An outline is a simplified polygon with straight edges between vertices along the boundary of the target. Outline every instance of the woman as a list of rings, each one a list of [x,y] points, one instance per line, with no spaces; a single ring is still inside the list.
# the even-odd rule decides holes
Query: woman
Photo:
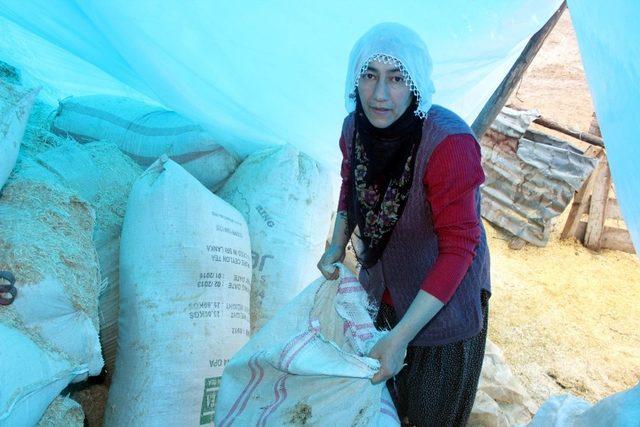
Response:
[[[409,425],[465,425],[471,411],[482,365],[487,328],[487,304],[490,293],[488,248],[480,217],[479,185],[484,181],[479,147],[469,127],[456,115],[443,107],[432,105],[431,61],[426,46],[415,32],[398,24],[387,23],[375,26],[358,41],[351,52],[346,87],[347,110],[351,112],[344,121],[340,145],[343,154],[341,195],[332,241],[317,266],[326,278],[333,279],[337,273],[333,263],[343,261],[347,242],[355,229],[357,253],[361,268],[359,279],[374,303],[380,306],[375,326],[388,331],[369,353],[381,363],[380,371],[371,380],[376,383],[386,380],[402,422]]]

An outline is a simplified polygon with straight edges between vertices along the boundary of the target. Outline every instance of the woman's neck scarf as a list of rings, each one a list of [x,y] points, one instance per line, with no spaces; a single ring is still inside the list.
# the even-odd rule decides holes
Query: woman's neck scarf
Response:
[[[412,103],[396,121],[386,128],[377,128],[370,123],[363,110],[359,97],[356,98],[355,128],[351,153],[351,186],[349,193],[347,218],[351,231],[358,225],[360,239],[363,243],[357,255],[359,261],[364,268],[369,268],[379,260],[404,209],[412,182],[416,151],[421,139],[423,120],[414,114],[418,102],[414,96]]]

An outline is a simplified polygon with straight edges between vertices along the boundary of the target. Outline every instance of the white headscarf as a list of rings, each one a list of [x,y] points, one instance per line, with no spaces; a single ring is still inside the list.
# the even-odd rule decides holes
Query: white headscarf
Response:
[[[345,91],[345,104],[348,112],[354,111],[356,90],[360,76],[367,68],[370,62],[377,61],[388,64],[393,64],[401,70],[406,83],[417,98],[418,104],[415,114],[424,119],[432,104],[432,96],[435,91],[431,78],[432,68],[432,62],[426,45],[417,33],[402,25],[395,23],[381,23],[373,27],[362,36],[355,44],[350,54]]]

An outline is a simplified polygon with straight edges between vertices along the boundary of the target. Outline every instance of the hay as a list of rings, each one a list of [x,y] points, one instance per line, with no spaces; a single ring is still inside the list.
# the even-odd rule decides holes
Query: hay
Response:
[[[36,99],[30,116],[27,125],[21,147],[21,158],[30,158],[34,157],[53,148],[58,147],[65,143],[65,139],[52,133],[48,130],[51,118],[55,112],[55,108],[37,99]]]
[[[100,187],[96,199],[92,201],[96,211],[96,236],[105,233],[114,233],[119,235],[123,220],[129,193],[133,184],[143,170],[129,157],[124,154],[114,143],[106,142],[93,142],[82,145],[91,157],[101,177]]]
[[[493,295],[490,305],[489,335],[503,351],[506,359],[539,404],[553,394],[571,393],[593,402],[611,394],[634,386],[640,377],[640,331],[637,327],[640,311],[640,264],[636,255],[613,251],[592,252],[573,240],[559,242],[558,235],[566,220],[567,211],[561,216],[547,248],[527,247],[519,251],[510,250],[505,236],[487,226],[492,264]],[[538,109],[543,115],[578,129],[588,130],[593,109],[569,13],[565,11],[527,71],[517,91],[509,102],[521,107]],[[565,135],[548,132],[565,139]],[[583,147],[587,144],[571,141]]]
[[[21,171],[13,174],[11,179],[5,185],[0,205],[0,254],[0,269],[11,271],[16,276],[16,287],[29,286],[39,283],[46,277],[57,279],[77,310],[86,313],[98,328],[97,308],[98,286],[99,281],[97,257],[92,240],[94,217],[93,209],[84,201],[78,198],[74,193],[57,182],[44,180],[50,177],[43,167],[31,160],[23,159]],[[0,321],[10,309],[10,305],[8,310],[0,311]]]
[[[640,377],[640,330],[636,327],[640,314],[640,265],[635,255],[614,251],[592,252],[575,240],[559,241],[556,233],[546,248],[528,246],[518,251],[509,250],[507,238],[487,225],[488,239],[491,251],[493,290],[489,336],[502,349],[509,364],[525,384],[538,404],[554,394],[569,392],[593,402],[635,385]]]
[[[68,397],[58,396],[49,406],[37,426],[40,427],[84,427],[84,414],[80,404]]]

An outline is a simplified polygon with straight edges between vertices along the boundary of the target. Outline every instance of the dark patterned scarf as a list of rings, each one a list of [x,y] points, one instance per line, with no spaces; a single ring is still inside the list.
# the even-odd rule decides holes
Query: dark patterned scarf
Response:
[[[358,260],[365,269],[373,266],[381,256],[397,223],[405,207],[412,181],[416,150],[421,139],[423,120],[413,114],[417,106],[415,98],[402,116],[386,128],[377,128],[370,123],[363,110],[358,96],[356,97],[355,127],[351,157],[351,187],[349,193],[347,217],[351,231],[358,225],[359,233],[357,237],[364,243],[358,251]]]

